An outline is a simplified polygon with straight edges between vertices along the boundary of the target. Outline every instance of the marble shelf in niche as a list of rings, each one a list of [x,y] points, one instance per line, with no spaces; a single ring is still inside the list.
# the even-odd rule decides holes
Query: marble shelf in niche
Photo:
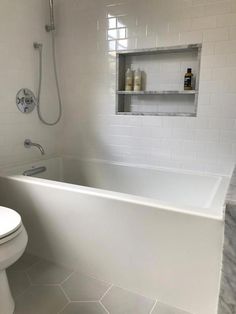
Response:
[[[180,91],[168,90],[165,90],[161,91],[117,91],[117,94],[124,95],[163,95],[167,94],[178,95],[193,95],[198,94],[198,91],[194,90],[186,90]]]

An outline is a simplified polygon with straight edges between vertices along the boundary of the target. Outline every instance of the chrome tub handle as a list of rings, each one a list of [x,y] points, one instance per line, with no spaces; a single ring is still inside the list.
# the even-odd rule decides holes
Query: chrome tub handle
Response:
[[[39,167],[27,170],[23,172],[23,175],[26,176],[32,176],[46,171],[48,169],[44,166],[40,167]]]

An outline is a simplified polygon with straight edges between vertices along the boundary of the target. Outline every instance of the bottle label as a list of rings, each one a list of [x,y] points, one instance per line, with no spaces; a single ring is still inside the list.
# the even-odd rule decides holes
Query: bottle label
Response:
[[[135,81],[135,86],[141,86],[141,82],[140,78],[136,78]]]
[[[135,77],[134,84],[134,91],[140,91],[141,89],[141,77],[137,76],[139,77]]]
[[[127,91],[131,91],[132,89],[132,78],[126,78],[126,83],[125,90]]]
[[[192,83],[192,77],[191,76],[187,76],[186,78],[185,76],[184,85],[186,87],[191,87]]]

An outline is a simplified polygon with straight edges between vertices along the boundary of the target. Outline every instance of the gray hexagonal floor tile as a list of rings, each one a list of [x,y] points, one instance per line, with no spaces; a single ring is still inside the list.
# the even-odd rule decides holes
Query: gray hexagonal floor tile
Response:
[[[72,271],[51,262],[46,261],[42,261],[32,266],[27,272],[33,284],[59,284],[69,276],[72,272]]]
[[[139,295],[122,289],[117,287],[113,287],[105,296],[101,301],[102,303],[110,313],[111,314],[145,314],[149,314],[151,310],[155,303],[155,301],[144,297]]]
[[[60,287],[56,286],[31,286],[27,291],[15,299],[15,303],[16,305],[15,310],[15,314],[55,314],[59,312],[68,302],[65,296]]]
[[[84,302],[80,303],[76,302],[71,302],[73,303],[69,303],[66,307],[61,313],[62,314],[107,314],[107,313],[101,305],[97,302]]]
[[[13,297],[15,297],[22,293],[30,286],[30,282],[28,277],[26,273],[22,271],[15,271],[7,270],[7,275],[9,283]]]
[[[83,274],[77,272],[73,274],[70,278],[63,283],[63,288],[70,299],[72,301],[97,301],[100,299],[110,286],[110,284],[97,280]]]
[[[161,303],[157,303],[153,311],[152,310],[152,314],[191,314],[181,310]]]
[[[30,254],[26,253],[24,254],[23,254],[21,258],[9,268],[12,271],[26,271],[28,269],[33,265],[42,260],[40,258]]]

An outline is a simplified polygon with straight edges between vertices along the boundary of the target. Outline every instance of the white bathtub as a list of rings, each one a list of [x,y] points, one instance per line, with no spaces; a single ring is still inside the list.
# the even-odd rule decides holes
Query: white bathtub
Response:
[[[217,310],[222,254],[224,220],[224,200],[230,178],[192,173],[139,167],[95,161],[83,161],[68,157],[49,160],[6,170],[0,179],[0,204],[11,207],[20,212],[29,235],[29,245],[28,250],[32,253],[71,267],[79,267],[84,272],[122,287],[196,314],[215,314]],[[59,182],[17,175],[33,166],[46,166],[48,171],[40,176]],[[69,182],[74,184],[63,183],[59,181]]]

